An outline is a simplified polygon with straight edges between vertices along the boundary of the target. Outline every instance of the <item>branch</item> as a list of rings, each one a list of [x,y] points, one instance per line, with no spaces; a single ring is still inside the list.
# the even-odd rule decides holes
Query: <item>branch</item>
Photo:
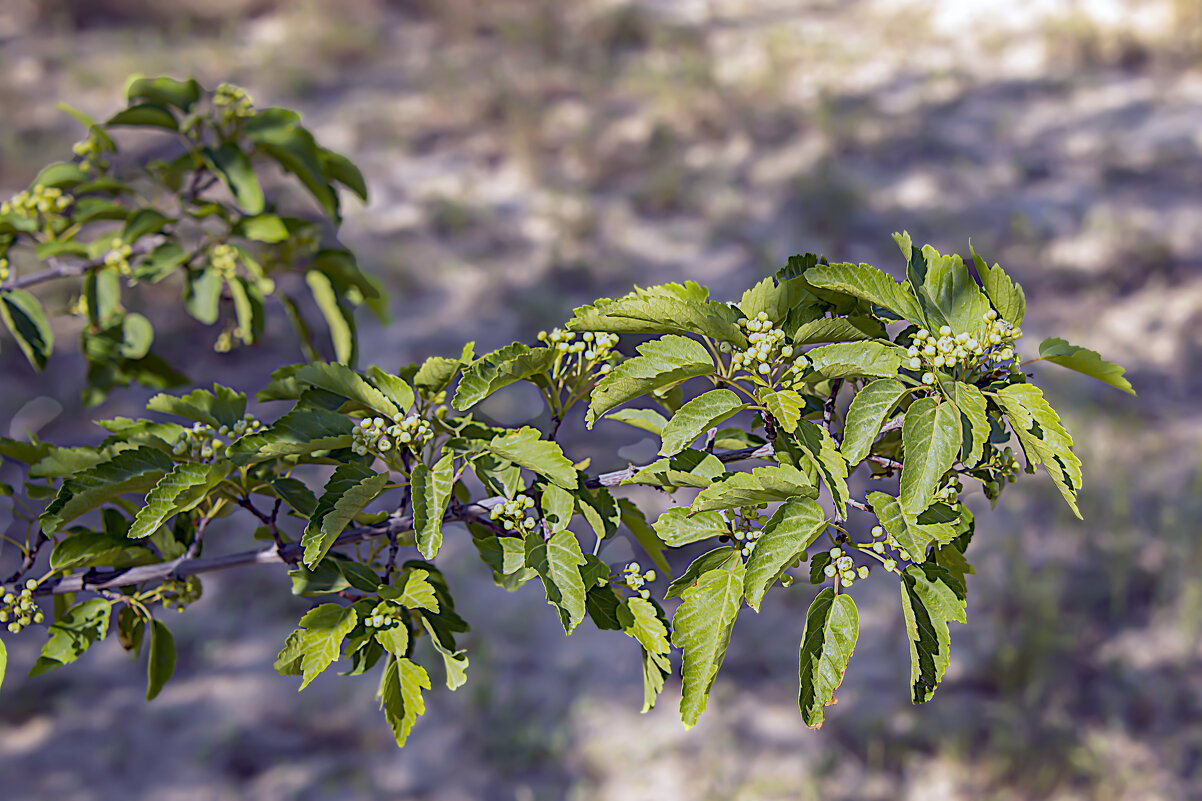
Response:
[[[91,270],[101,267],[105,264],[104,255],[88,261],[65,263],[53,256],[44,261],[51,266],[43,271],[12,278],[0,285],[0,291],[21,289],[53,280],[80,276]],[[131,246],[131,256],[145,255],[160,243],[160,237],[146,237]]]

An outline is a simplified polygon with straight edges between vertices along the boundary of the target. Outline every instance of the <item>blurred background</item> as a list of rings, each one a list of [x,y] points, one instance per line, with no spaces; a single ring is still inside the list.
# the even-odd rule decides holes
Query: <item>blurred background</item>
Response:
[[[285,572],[268,566],[210,578],[196,612],[172,621],[181,655],[175,679],[152,705],[143,701],[145,670],[108,641],[70,670],[25,680],[41,639],[17,638],[0,708],[0,794],[8,801],[275,799],[623,799],[1202,799],[1202,476],[1198,468],[1202,358],[1202,2],[1195,0],[30,0],[0,2],[0,196],[22,189],[45,162],[66,156],[80,129],[54,106],[60,99],[103,118],[116,108],[130,72],[241,83],[258,103],[296,106],[320,140],[361,164],[373,195],[365,207],[348,198],[342,239],[391,290],[392,325],[364,320],[365,361],[393,367],[476,340],[480,353],[564,321],[574,305],[658,281],[697,279],[728,299],[802,250],[900,271],[893,230],[948,251],[976,250],[1024,283],[1030,306],[1021,349],[1030,356],[1044,335],[1062,335],[1128,367],[1138,400],[1051,366],[1040,377],[1077,439],[1087,478],[1077,523],[1042,475],[1008,492],[994,515],[979,502],[967,627],[953,626],[953,664],[933,703],[908,705],[908,657],[893,583],[869,580],[855,589],[865,626],[838,702],[821,732],[806,731],[796,710],[797,642],[813,590],[804,583],[769,597],[760,616],[745,609],[706,714],[692,733],[679,726],[672,685],[655,711],[643,716],[637,650],[618,635],[581,629],[568,641],[536,584],[511,595],[492,585],[473,548],[452,532],[441,560],[471,624],[469,684],[453,695],[437,685],[409,744],[398,753],[374,701],[374,680],[323,676],[302,694],[270,668],[279,644],[308,604],[288,595]],[[79,405],[74,339],[65,327],[56,371],[39,377],[6,345],[0,429],[82,443],[99,438]],[[301,358],[287,335],[230,355],[209,353],[210,333],[186,324],[161,336],[192,369],[253,393],[276,364]],[[656,444],[605,424],[585,443],[577,420],[567,450],[605,470],[651,455]],[[486,412],[508,424],[531,418],[535,401],[513,391],[496,397]],[[136,412],[146,393],[118,390],[96,416]],[[619,540],[602,555],[616,563],[632,554]],[[229,530],[229,549],[248,547],[245,532]]]

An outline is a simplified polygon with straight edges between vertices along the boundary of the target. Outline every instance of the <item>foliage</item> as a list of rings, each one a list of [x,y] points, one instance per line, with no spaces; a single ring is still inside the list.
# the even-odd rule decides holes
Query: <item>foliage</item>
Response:
[[[1072,439],[1017,355],[1027,297],[1000,267],[920,248],[899,234],[905,281],[867,265],[833,264],[814,254],[799,255],[728,304],[693,282],[652,287],[576,309],[565,328],[477,356],[473,347],[404,367],[355,369],[352,306],[376,291],[347,252],[310,247],[313,225],[274,213],[255,171],[257,160],[273,161],[297,179],[332,220],[338,219],[333,181],[364,195],[361,176],[349,161],[320,147],[287,109],[256,110],[228,86],[209,96],[193,83],[158,79],[131,82],[128,108],[90,130],[75,162],[52,165],[0,217],[7,248],[26,247],[56,275],[81,275],[90,401],[127,379],[162,386],[171,368],[150,354],[147,325],[122,306],[122,281],[151,284],[174,274],[193,317],[212,324],[225,297],[234,309],[222,341],[253,341],[261,327],[262,301],[287,274],[302,273],[329,322],[339,360],[280,366],[257,399],[278,409],[272,421],[249,416],[246,397],[223,386],[151,398],[147,418],[99,421],[111,435],[94,448],[0,439],[0,457],[26,465],[30,532],[0,612],[12,635],[45,622],[49,635],[33,675],[71,663],[112,632],[135,655],[148,639],[148,698],[157,695],[175,672],[174,638],[156,610],[191,605],[208,570],[269,561],[289,564],[293,593],[316,601],[282,645],[274,667],[306,685],[341,660],[351,676],[378,671],[380,704],[399,745],[410,736],[439,663],[451,691],[467,682],[469,659],[458,638],[469,629],[435,560],[446,537],[469,537],[498,587],[513,592],[536,580],[567,635],[586,622],[632,639],[643,659],[645,711],[680,664],[682,721],[691,727],[703,714],[744,604],[759,613],[768,594],[824,585],[812,601],[799,642],[799,711],[808,726],[820,726],[849,664],[861,625],[851,589],[871,575],[899,585],[915,703],[930,700],[950,660],[951,620],[964,624],[974,518],[964,502],[968,484],[994,502],[1019,473],[1012,438],[1032,471],[1041,464],[1075,513],[1082,476]],[[573,409],[592,426],[611,419],[661,437],[660,460],[591,476],[555,436]],[[156,187],[166,206],[145,206],[146,192],[113,177],[111,130],[126,125],[167,131],[182,148],[177,158],[140,164],[138,181]],[[45,365],[53,342],[39,303],[20,289],[40,273],[20,272],[3,285],[4,318],[35,368]],[[547,428],[497,426],[472,410],[492,394],[518,381],[532,385],[547,403]],[[1085,349],[1051,338],[1036,357],[1131,391],[1121,369]],[[244,521],[270,548],[205,557],[205,530],[224,516]],[[606,563],[598,556],[603,542],[627,534],[661,571]],[[652,522],[622,492],[631,485],[654,485],[672,496],[674,505]],[[707,550],[685,567],[669,554],[700,543]],[[618,348],[621,333],[642,337],[631,356]],[[298,302],[281,289],[283,305],[295,319]],[[120,226],[119,244],[93,226]],[[875,487],[860,500],[865,471]],[[8,655],[0,641],[0,679]]]

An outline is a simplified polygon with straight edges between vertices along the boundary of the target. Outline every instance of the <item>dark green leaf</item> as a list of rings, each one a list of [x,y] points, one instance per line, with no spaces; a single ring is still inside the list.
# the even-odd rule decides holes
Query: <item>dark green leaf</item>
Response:
[[[44,368],[53,349],[54,338],[53,331],[46,318],[40,302],[31,294],[19,288],[0,292],[0,316],[22,351],[32,366],[39,370]]]
[[[1081,347],[1072,345],[1060,338],[1047,338],[1041,344],[1039,350],[1039,358],[1084,374],[1117,388],[1134,396],[1135,392],[1128,380],[1124,376],[1125,370],[1119,365],[1103,360],[1097,352]]]
[[[358,463],[343,463],[338,466],[328,481],[302,538],[302,543],[305,549],[303,560],[306,565],[311,567],[323,557],[352,519],[380,494],[388,481],[388,474],[376,473]]]
[[[834,694],[842,682],[845,671],[858,639],[859,617],[853,598],[848,594],[835,595],[833,588],[827,587],[820,592],[811,605],[806,617],[806,624],[799,651],[800,679],[799,705],[803,719],[809,728],[819,728],[824,721],[824,708],[834,702]]]
[[[150,645],[148,665],[148,675],[147,700],[153,700],[173,675],[176,667],[176,650],[173,636],[167,626],[158,620],[151,620]]]
[[[92,599],[75,605],[66,610],[49,628],[50,639],[43,647],[40,655],[31,670],[30,676],[37,676],[74,662],[96,642],[106,638],[112,605],[105,599]]]
[[[670,335],[644,343],[638,347],[639,356],[624,361],[605,377],[593,390],[586,421],[590,428],[602,414],[623,403],[691,377],[710,374],[715,370],[712,357],[703,345],[686,337]]]
[[[938,564],[929,563],[908,566],[901,574],[902,607],[910,646],[913,703],[922,703],[930,699],[942,678],[950,660],[950,636],[948,622],[953,620],[966,624],[966,595],[964,585]]]

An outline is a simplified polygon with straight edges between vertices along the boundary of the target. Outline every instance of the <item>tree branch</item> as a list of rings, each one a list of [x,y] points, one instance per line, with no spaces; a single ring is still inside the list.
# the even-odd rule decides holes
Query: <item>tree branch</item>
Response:
[[[43,271],[20,276],[15,276],[0,284],[0,291],[22,289],[49,281],[80,276],[91,270],[101,267],[106,263],[103,255],[94,259],[82,262],[65,263],[53,256],[44,261],[51,266]],[[146,237],[131,246],[131,256],[144,255],[148,253],[159,244],[160,237]]]

